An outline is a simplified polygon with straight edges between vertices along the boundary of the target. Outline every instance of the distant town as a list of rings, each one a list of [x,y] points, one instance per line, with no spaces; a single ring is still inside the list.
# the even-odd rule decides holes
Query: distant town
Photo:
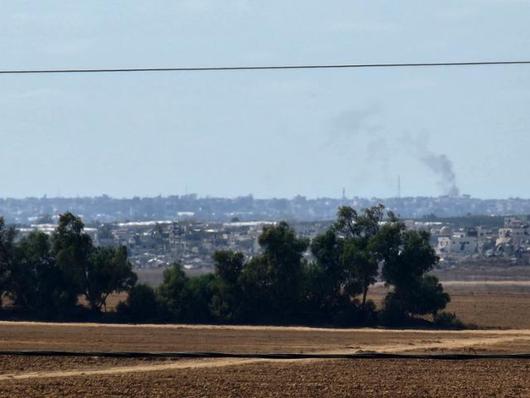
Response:
[[[259,252],[257,239],[263,227],[285,219],[292,225],[300,236],[312,238],[321,233],[332,224],[339,206],[348,205],[358,209],[381,203],[401,217],[410,229],[430,231],[432,244],[440,258],[442,267],[453,267],[461,262],[480,258],[499,259],[510,263],[522,265],[530,264],[530,217],[530,200],[522,199],[483,200],[466,196],[452,197],[424,197],[383,199],[341,198],[308,199],[300,196],[290,199],[255,199],[251,196],[232,199],[218,198],[199,198],[194,195],[168,197],[115,199],[106,196],[93,198],[37,198],[0,200],[0,213],[8,223],[17,225],[22,236],[36,229],[49,233],[55,228],[59,214],[69,211],[79,214],[87,224],[87,231],[98,246],[124,245],[128,248],[131,260],[137,269],[164,268],[174,262],[180,262],[186,269],[207,272],[213,268],[212,256],[215,251],[227,249],[239,251],[251,258]]]
[[[179,221],[226,222],[236,218],[242,221],[270,220],[275,221],[325,221],[335,219],[337,208],[342,205],[347,205],[357,208],[365,208],[382,203],[401,217],[417,219],[434,216],[439,217],[458,217],[472,215],[503,216],[522,214],[530,214],[530,199],[513,198],[507,199],[484,199],[474,198],[467,195],[431,197],[364,198],[357,197],[349,198],[344,195],[340,198],[307,198],[301,195],[290,199],[281,198],[261,199],[255,198],[251,195],[233,198],[199,197],[194,194],[177,196],[159,197],[139,197],[120,199],[107,196],[76,198],[50,198],[46,197],[18,199],[6,198],[0,200],[0,213],[8,223],[20,225],[30,225],[67,211],[80,215],[86,223],[113,223],[118,222],[164,220]]]

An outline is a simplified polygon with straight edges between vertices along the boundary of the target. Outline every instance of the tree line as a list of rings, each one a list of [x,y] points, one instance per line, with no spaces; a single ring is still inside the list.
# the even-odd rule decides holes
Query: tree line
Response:
[[[56,230],[50,235],[35,231],[24,237],[17,237],[17,231],[0,220],[0,291],[2,297],[10,301],[19,316],[42,319],[103,319],[137,323],[158,322],[291,324],[350,326],[355,325],[397,325],[410,324],[431,316],[431,320],[442,327],[459,325],[454,315],[441,312],[451,299],[437,279],[429,273],[438,262],[427,232],[410,230],[391,212],[380,205],[359,212],[348,206],[339,208],[336,222],[322,234],[311,240],[300,238],[285,221],[265,227],[257,240],[261,248],[260,254],[248,259],[237,251],[218,251],[214,254],[215,268],[214,273],[189,278],[177,262],[164,271],[162,284],[155,289],[147,285],[138,283],[124,246],[112,247],[95,246],[89,235],[85,233],[82,220],[71,213],[61,215]],[[381,280],[389,289],[379,310],[369,297],[369,288]],[[128,297],[118,305],[115,312],[108,313],[105,308],[109,295],[126,291]]]

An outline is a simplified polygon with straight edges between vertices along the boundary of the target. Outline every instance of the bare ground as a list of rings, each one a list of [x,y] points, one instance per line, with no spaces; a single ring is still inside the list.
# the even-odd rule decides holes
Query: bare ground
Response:
[[[479,360],[459,361],[443,360],[274,360],[229,358],[172,360],[83,357],[4,356],[0,358],[0,397],[81,396],[96,396],[273,397],[288,396],[313,397],[388,396],[392,397],[469,396],[530,397],[530,360]],[[336,329],[293,327],[166,325],[142,325],[58,324],[23,322],[0,322],[0,350],[57,350],[90,352],[105,351],[217,351],[240,353],[274,353],[280,352],[303,353],[348,353],[368,351],[395,353],[499,353],[530,352],[530,287],[525,283],[504,281],[500,283],[477,284],[462,282],[445,285],[453,296],[452,307],[465,322],[475,318],[480,325],[508,327],[512,329],[451,331],[363,329]],[[372,293],[375,299],[383,297],[384,291],[379,288]]]
[[[438,348],[439,349],[454,350],[474,346],[485,349],[494,344],[518,343],[518,349],[530,352],[530,330],[481,330],[451,331],[418,330],[356,329],[332,329],[297,327],[221,326],[195,325],[115,325],[93,324],[56,324],[24,322],[0,322],[0,350],[49,350],[94,352],[107,351],[177,352],[182,351],[204,352],[208,351],[238,353],[333,353],[367,351],[382,351],[387,352]]]
[[[71,377],[41,378],[2,381],[0,385],[0,396],[19,396],[27,397],[92,396],[223,397],[348,397],[356,396],[371,397],[387,396],[392,397],[492,397],[530,397],[530,363],[526,361],[512,361],[508,362],[496,360],[465,361],[395,360],[356,360],[352,361],[329,361],[267,362],[247,363],[239,366],[201,367],[155,371],[146,373],[124,373],[112,375],[102,374]]]

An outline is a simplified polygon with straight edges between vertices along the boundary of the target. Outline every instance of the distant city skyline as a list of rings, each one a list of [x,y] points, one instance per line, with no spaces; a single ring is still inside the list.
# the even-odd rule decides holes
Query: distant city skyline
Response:
[[[84,198],[52,198],[0,199],[0,215],[9,223],[26,225],[36,223],[48,224],[66,212],[73,212],[89,222],[146,221],[181,221],[192,220],[205,222],[216,221],[227,222],[235,218],[244,221],[278,221],[282,220],[311,221],[327,221],[335,219],[339,207],[347,205],[359,210],[381,204],[401,217],[415,218],[434,217],[465,217],[470,215],[486,217],[516,215],[530,215],[530,199],[498,199],[484,200],[465,196],[455,197],[365,198],[313,198],[297,197],[289,199],[281,198],[264,199],[251,197],[225,198],[212,197],[205,198],[190,195],[184,196],[115,199],[110,197]]]
[[[528,156],[530,145],[530,66],[493,66],[489,67],[376,70],[328,70],[185,73],[106,75],[0,76],[0,197],[91,196],[106,194],[117,198],[195,193],[201,196],[236,197],[252,193],[256,198],[339,197],[344,186],[348,197],[396,197],[398,180],[401,176],[401,196],[433,196],[462,193],[481,198],[530,197]],[[441,2],[401,1],[355,2],[344,0],[326,3],[310,0],[256,2],[248,0],[194,0],[147,2],[133,0],[74,2],[44,0],[38,2],[4,3],[0,15],[0,69],[196,66],[502,60],[524,59],[530,44],[530,2],[514,0],[452,0]]]
[[[90,199],[107,197],[114,200],[131,200],[136,198],[145,199],[179,197],[187,197],[194,196],[198,199],[226,199],[226,200],[250,197],[257,200],[263,200],[282,199],[293,200],[297,198],[305,198],[309,200],[322,199],[331,199],[338,200],[367,199],[365,200],[378,199],[384,200],[391,199],[429,198],[433,199],[442,198],[468,198],[480,200],[496,200],[519,199],[530,200],[530,198],[515,196],[495,197],[483,198],[463,193],[456,196],[444,195],[399,195],[380,196],[374,195],[370,196],[352,195],[347,194],[343,197],[342,190],[339,194],[333,195],[311,196],[309,195],[295,194],[291,196],[258,196],[251,193],[246,194],[229,196],[213,195],[208,194],[202,195],[194,192],[169,194],[118,196],[110,195],[103,193],[92,195],[52,195],[46,194],[40,195],[18,196],[1,196],[0,200],[7,200],[11,199],[15,200],[40,199],[44,198],[51,199],[65,199],[69,200],[82,199]]]

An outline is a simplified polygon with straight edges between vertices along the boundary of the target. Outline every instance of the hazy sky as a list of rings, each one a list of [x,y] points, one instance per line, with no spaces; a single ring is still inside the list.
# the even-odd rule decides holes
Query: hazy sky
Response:
[[[0,197],[108,194],[122,196],[194,193],[202,195],[234,196],[252,193],[257,197],[340,196],[343,186],[349,196],[396,196],[397,176],[401,175],[402,195],[438,195],[448,190],[451,163],[459,191],[480,197],[530,197],[530,65],[469,68],[283,71],[85,75],[0,76]],[[530,1],[501,0],[407,1],[218,0],[124,1],[38,1],[0,1],[0,69],[199,66],[322,63],[358,63],[530,59]]]

